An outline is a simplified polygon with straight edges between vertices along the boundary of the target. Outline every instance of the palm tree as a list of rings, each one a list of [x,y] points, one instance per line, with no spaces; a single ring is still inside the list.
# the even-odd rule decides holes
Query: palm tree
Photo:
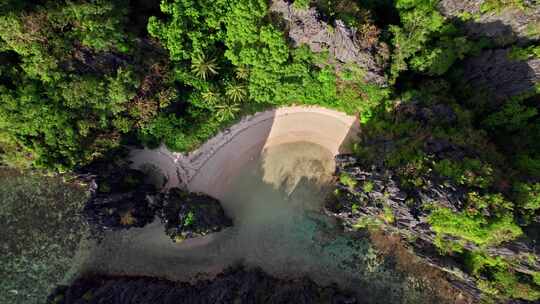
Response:
[[[225,94],[226,96],[236,103],[241,102],[245,100],[247,96],[247,91],[245,85],[238,83],[228,83],[226,87]]]
[[[218,103],[221,98],[219,93],[211,92],[213,91],[208,90],[207,92],[203,93],[202,92],[202,97],[205,102],[206,102],[208,106],[213,107]]]
[[[215,58],[208,58],[204,55],[199,55],[192,60],[191,67],[191,71],[196,75],[204,80],[206,80],[210,73],[215,75],[218,74],[219,67],[217,66]]]
[[[236,68],[236,78],[240,80],[247,80],[249,76],[249,69],[247,66],[243,65]]]
[[[221,122],[234,118],[236,114],[240,111],[240,106],[238,103],[234,102],[226,102],[228,103],[218,105],[215,107],[216,111],[216,115],[217,119]]]

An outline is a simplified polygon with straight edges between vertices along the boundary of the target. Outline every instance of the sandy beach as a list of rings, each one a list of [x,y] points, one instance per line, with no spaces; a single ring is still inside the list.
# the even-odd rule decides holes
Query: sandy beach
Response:
[[[150,164],[158,168],[167,180],[165,188],[179,186],[190,191],[207,193],[219,199],[223,198],[224,190],[228,187],[228,183],[245,164],[258,156],[266,149],[272,146],[302,141],[319,145],[327,150],[333,155],[343,152],[347,152],[350,148],[348,144],[352,138],[356,137],[359,131],[359,123],[356,118],[334,110],[318,107],[293,106],[280,108],[257,113],[246,117],[236,124],[225,130],[209,140],[197,149],[189,153],[180,153],[172,152],[163,146],[154,150],[149,149],[133,150],[130,157],[133,162],[133,167],[140,168],[146,164]]]

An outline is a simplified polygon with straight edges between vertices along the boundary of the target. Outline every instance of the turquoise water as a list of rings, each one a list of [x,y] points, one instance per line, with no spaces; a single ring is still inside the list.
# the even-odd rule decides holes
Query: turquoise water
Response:
[[[320,284],[325,285],[335,283],[347,289],[353,289],[370,298],[390,300],[399,296],[402,283],[364,239],[355,239],[343,233],[334,218],[324,215],[323,206],[335,167],[332,154],[318,145],[302,142],[272,147],[263,151],[260,157],[249,162],[230,182],[230,186],[222,202],[225,211],[234,220],[234,226],[203,238],[188,240],[180,244],[174,243],[163,233],[164,229],[158,220],[143,228],[119,232],[108,233],[100,244],[94,244],[90,249],[89,259],[85,262],[84,271],[95,273],[156,276],[174,280],[186,281],[212,277],[224,269],[237,263],[258,267],[275,276],[285,278],[308,276]]]

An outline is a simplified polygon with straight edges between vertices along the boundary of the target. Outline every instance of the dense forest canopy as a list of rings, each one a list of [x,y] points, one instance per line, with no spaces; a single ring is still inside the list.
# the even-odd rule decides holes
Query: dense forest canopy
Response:
[[[337,109],[361,118],[363,134],[354,151],[368,167],[376,162],[396,172],[400,183],[408,189],[429,187],[428,175],[456,185],[466,196],[466,206],[457,212],[442,207],[430,206],[430,226],[439,235],[438,246],[442,254],[456,258],[477,280],[486,293],[499,298],[540,299],[540,272],[525,274],[514,271],[512,261],[488,254],[487,248],[517,239],[538,240],[540,197],[540,85],[535,83],[513,95],[501,98],[486,88],[476,87],[466,79],[471,60],[485,54],[501,54],[511,64],[526,66],[528,61],[540,59],[537,23],[527,27],[528,39],[510,42],[469,35],[463,24],[481,19],[482,14],[496,15],[507,8],[527,12],[536,9],[535,1],[513,0],[485,0],[476,16],[466,11],[451,19],[440,11],[440,0],[408,0],[384,1],[362,0],[295,0],[292,7],[299,10],[318,9],[330,35],[339,31],[338,21],[355,30],[355,39],[362,42],[360,50],[380,66],[385,81],[377,83],[366,81],[367,70],[352,63],[337,62],[328,50],[316,52],[307,45],[295,46],[288,35],[291,26],[270,8],[268,0],[167,0],[159,1],[115,0],[31,1],[9,0],[0,2],[0,161],[3,166],[54,172],[67,172],[80,169],[119,147],[129,145],[157,146],[162,143],[174,151],[190,151],[243,115],[267,108],[296,104],[322,106]],[[436,155],[426,150],[426,140],[448,143],[464,156]],[[410,108],[439,109],[448,120],[421,118]],[[393,149],[382,154],[377,144],[383,141],[392,142]]]

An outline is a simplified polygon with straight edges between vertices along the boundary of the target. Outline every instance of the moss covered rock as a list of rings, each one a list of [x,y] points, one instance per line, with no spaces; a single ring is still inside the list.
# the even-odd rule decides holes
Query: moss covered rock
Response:
[[[225,213],[218,200],[203,194],[191,193],[183,191],[177,188],[173,188],[163,195],[158,204],[158,215],[165,224],[166,232],[174,241],[179,242],[189,238],[193,238],[203,236],[213,232],[217,232],[227,227],[232,226],[232,221]]]

